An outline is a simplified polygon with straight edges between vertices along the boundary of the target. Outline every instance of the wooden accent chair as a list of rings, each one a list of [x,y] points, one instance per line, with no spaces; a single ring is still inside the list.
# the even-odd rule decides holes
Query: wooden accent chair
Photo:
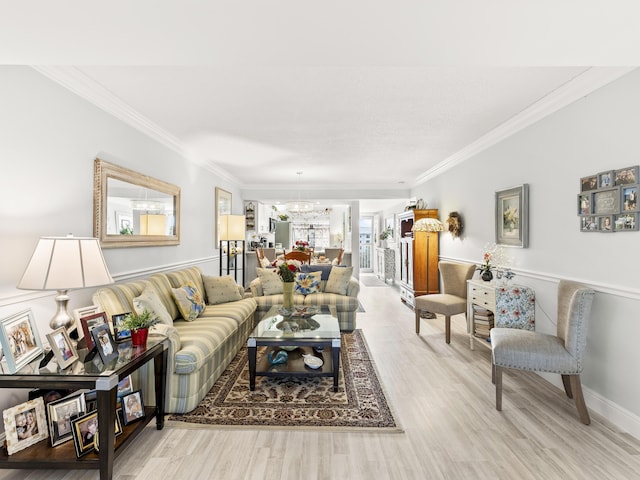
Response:
[[[259,262],[262,258],[266,258],[271,262],[273,262],[276,258],[276,249],[274,248],[267,248],[257,247],[255,251]]]
[[[582,360],[587,340],[587,325],[595,292],[590,288],[575,282],[561,280],[558,286],[557,335],[552,335],[524,330],[494,327],[490,332],[492,351],[492,377],[496,390],[496,410],[502,411],[502,372],[503,368],[555,373],[561,374],[565,392],[568,398],[574,398],[580,420],[587,425],[591,422],[584,399],[580,379],[580,374],[583,368]]]
[[[297,260],[303,262],[301,263],[306,263],[310,264],[312,256],[311,252],[305,252],[295,250],[285,253],[284,256],[285,260]]]
[[[344,248],[325,248],[325,256],[332,261],[337,258],[337,264],[340,265],[342,264],[342,260],[344,252]]]
[[[474,264],[465,264],[440,261],[438,265],[442,279],[442,294],[432,294],[419,296],[414,299],[415,305],[415,312],[416,334],[420,334],[420,313],[424,311],[445,316],[445,335],[446,343],[450,344],[451,328],[451,316],[467,312],[467,280],[471,279],[476,268]]]

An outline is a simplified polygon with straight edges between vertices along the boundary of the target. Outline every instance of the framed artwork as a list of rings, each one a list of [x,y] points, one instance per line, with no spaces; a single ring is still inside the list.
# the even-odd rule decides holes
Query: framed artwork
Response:
[[[592,213],[591,208],[592,203],[591,199],[592,195],[591,193],[582,193],[578,195],[578,215],[587,215]]]
[[[635,184],[639,183],[638,170],[640,166],[634,166],[621,169],[615,171],[615,186],[626,185],[631,184]]]
[[[638,213],[622,213],[614,216],[614,231],[638,231]]]
[[[3,416],[6,438],[7,452],[10,455],[34,444],[49,437],[48,432],[43,399],[39,397],[3,411]]]
[[[598,217],[598,230],[602,232],[608,232],[610,233],[614,231],[613,228],[613,215],[605,215],[607,216],[602,216]]]
[[[71,421],[74,418],[87,411],[85,400],[84,393],[78,392],[49,403],[47,406],[49,426],[49,432],[51,440],[51,446],[56,446],[66,442],[73,438]]]
[[[216,242],[215,249],[220,245],[220,224],[219,219],[221,215],[230,215],[232,212],[232,195],[231,193],[220,188],[216,187],[215,190],[215,214]]]
[[[590,176],[581,178],[580,182],[581,186],[580,192],[581,191],[582,192],[594,190],[598,188],[598,176],[596,175],[592,175]]]
[[[614,214],[620,211],[620,187],[608,188],[610,189],[599,190],[593,193],[593,200],[592,213],[601,215],[606,214]]]
[[[107,317],[106,313],[102,312],[91,314],[80,319],[82,329],[87,346],[87,349],[90,351],[94,348],[95,344],[91,334],[91,331],[95,328],[100,325],[107,324],[108,327]]]
[[[97,411],[93,411],[77,417],[71,421],[71,426],[76,454],[78,458],[94,450],[98,435],[98,416]],[[116,436],[122,433],[122,427],[116,411],[115,420],[115,434]]]
[[[133,219],[131,214],[128,212],[115,211],[115,223],[116,221],[115,230],[114,234],[127,235],[134,235],[133,226]]]
[[[4,319],[0,321],[0,341],[5,356],[7,368],[10,373],[15,373],[35,359],[44,353],[44,352],[33,314],[31,310],[27,309]]]
[[[127,312],[123,313],[112,315],[112,327],[114,335],[116,342],[127,340],[131,338],[131,334],[130,330],[124,327],[123,324],[125,317],[132,312]]]
[[[102,361],[106,365],[118,358],[118,350],[114,339],[111,334],[109,325],[106,323],[95,326],[91,331],[91,335],[96,346],[99,355]]]
[[[136,391],[122,397],[123,421],[125,425],[127,425],[145,417],[141,389]]]
[[[498,244],[523,248],[528,247],[528,184],[524,184],[512,188],[496,192],[495,195],[495,217],[496,243]]]
[[[79,358],[77,353],[72,343],[65,327],[61,327],[46,335],[53,353],[54,353],[59,367],[62,369],[66,368]]]
[[[634,185],[624,185],[620,187],[621,197],[621,212],[639,212],[637,199],[639,184]]]

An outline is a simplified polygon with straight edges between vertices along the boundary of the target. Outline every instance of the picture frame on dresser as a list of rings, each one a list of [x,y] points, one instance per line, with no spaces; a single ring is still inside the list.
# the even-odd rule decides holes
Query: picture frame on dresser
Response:
[[[34,360],[44,354],[44,350],[41,341],[33,313],[31,309],[27,309],[0,320],[0,342],[4,356],[2,362],[4,371],[6,365],[6,372],[13,374],[20,370]]]
[[[528,183],[495,192],[495,228],[496,244],[524,248],[528,248],[528,236],[529,232],[528,211],[529,206],[528,189]]]

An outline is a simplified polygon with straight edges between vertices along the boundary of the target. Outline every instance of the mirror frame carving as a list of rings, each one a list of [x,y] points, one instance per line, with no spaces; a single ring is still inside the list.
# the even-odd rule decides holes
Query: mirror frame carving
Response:
[[[168,183],[97,158],[94,161],[94,236],[99,239],[103,248],[139,247],[146,246],[160,246],[179,245],[180,241],[180,187]],[[174,197],[175,235],[107,235],[107,183],[108,177],[143,187],[152,189]]]

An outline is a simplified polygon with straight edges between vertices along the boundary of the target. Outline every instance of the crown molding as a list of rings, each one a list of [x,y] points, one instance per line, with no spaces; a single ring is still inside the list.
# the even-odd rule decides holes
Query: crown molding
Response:
[[[585,96],[636,69],[636,67],[591,67],[536,102],[529,107],[459,151],[417,177],[413,185],[415,187],[439,175],[520,131]]]
[[[170,149],[189,161],[202,167],[234,185],[238,186],[241,182],[227,171],[209,162],[194,158],[189,154],[179,139],[128,105],[100,84],[75,67],[71,66],[47,66],[33,65],[33,69],[106,112],[110,114]]]

